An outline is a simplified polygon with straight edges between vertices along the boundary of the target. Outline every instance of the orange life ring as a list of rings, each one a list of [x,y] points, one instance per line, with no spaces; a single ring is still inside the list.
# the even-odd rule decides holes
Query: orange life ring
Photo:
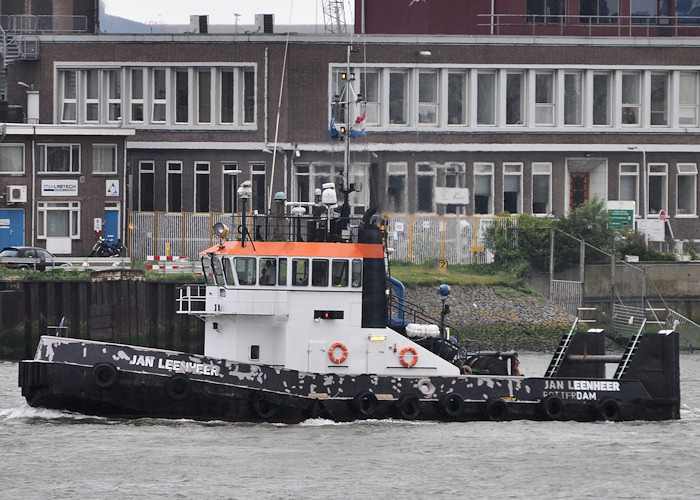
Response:
[[[402,349],[399,356],[399,359],[402,365],[407,368],[412,367],[417,363],[418,359],[418,354],[415,348],[409,346]],[[411,352],[413,356],[410,362],[406,361],[404,357],[407,352]]]
[[[329,357],[332,362],[338,364],[343,363],[347,359],[348,355],[348,350],[346,346],[340,342],[337,342],[330,346],[329,353]],[[336,358],[335,353],[336,348],[342,348],[342,355],[340,358]]]

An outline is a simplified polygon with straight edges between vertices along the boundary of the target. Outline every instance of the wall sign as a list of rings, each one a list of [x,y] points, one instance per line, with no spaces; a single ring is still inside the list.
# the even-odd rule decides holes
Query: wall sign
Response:
[[[106,188],[105,195],[109,197],[115,197],[119,196],[119,180],[106,180]]]
[[[78,196],[78,179],[42,179],[41,184],[41,196]]]

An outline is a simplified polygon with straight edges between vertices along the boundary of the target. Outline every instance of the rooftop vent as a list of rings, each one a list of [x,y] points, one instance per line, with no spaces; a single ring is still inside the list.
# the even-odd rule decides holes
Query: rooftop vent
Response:
[[[274,19],[274,14],[256,14],[255,17],[256,33],[262,33],[271,34],[273,33]]]
[[[204,34],[208,33],[208,15],[190,15],[190,28],[193,33],[200,33]]]

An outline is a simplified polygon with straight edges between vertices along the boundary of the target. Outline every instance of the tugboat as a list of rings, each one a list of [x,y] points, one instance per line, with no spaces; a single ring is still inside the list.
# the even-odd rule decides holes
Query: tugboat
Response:
[[[321,201],[312,214],[297,206],[284,227],[269,216],[250,234],[244,209],[236,238],[223,223],[212,228],[220,241],[200,254],[205,283],[180,287],[178,313],[195,315],[204,321],[204,352],[195,354],[54,336],[42,336],[34,359],[19,363],[19,385],[29,405],[118,418],[150,417],[234,421],[296,423],[319,417],[339,421],[393,418],[411,420],[471,421],[480,420],[663,420],[680,418],[679,336],[673,331],[645,333],[643,324],[622,355],[605,354],[605,335],[600,329],[582,329],[577,321],[563,336],[544,375],[537,377],[521,376],[516,352],[473,352],[456,342],[444,320],[449,287],[442,284],[443,313],[438,321],[421,314],[405,300],[401,283],[387,274],[389,259],[385,233],[374,218],[371,206],[360,221],[349,217],[348,197],[353,188],[345,182],[345,202],[338,213],[335,184],[324,184]],[[243,183],[238,191],[243,201],[250,197],[250,182]],[[352,130],[341,129],[345,143],[347,168],[347,149]],[[606,377],[606,364],[617,364],[613,377]]]

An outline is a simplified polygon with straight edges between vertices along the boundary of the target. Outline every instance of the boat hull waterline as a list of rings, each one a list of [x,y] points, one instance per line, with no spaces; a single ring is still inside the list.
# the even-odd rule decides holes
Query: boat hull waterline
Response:
[[[608,420],[662,420],[679,418],[679,399],[653,397],[638,379],[602,379],[473,375],[445,376],[392,376],[365,374],[311,373],[265,365],[240,363],[193,354],[84,340],[44,336],[40,341],[35,359],[20,362],[19,378],[22,393],[31,406],[68,410],[90,415],[120,418],[183,418],[201,420],[298,423],[310,418],[326,418],[336,421],[394,418],[412,420],[478,421],[483,420],[566,420],[585,421]]]

